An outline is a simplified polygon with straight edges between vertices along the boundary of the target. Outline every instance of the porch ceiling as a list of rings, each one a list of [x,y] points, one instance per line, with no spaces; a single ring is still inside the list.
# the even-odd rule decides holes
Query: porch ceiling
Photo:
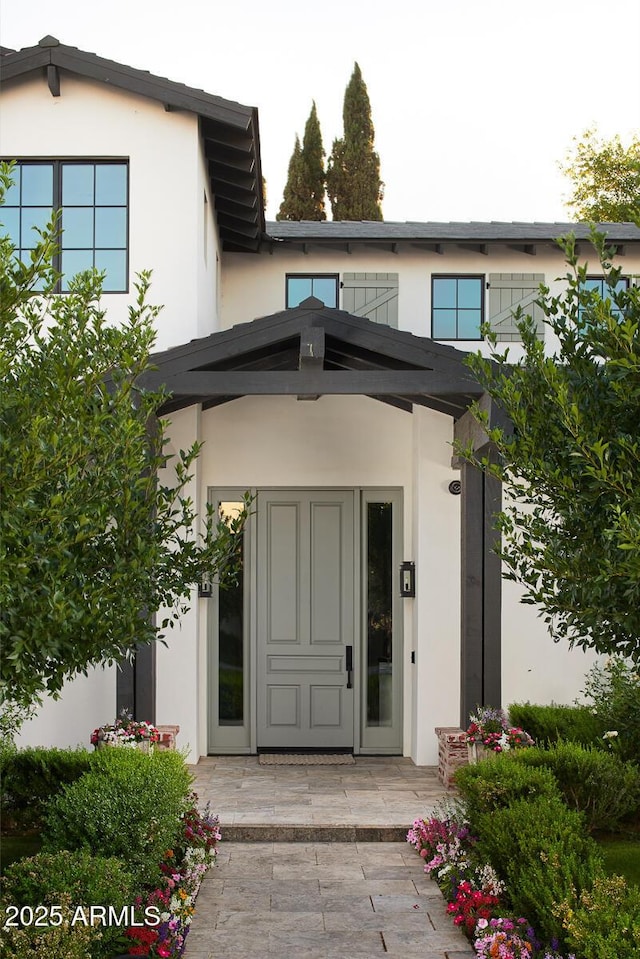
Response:
[[[162,415],[199,403],[207,409],[247,395],[290,395],[310,401],[324,395],[365,395],[409,412],[416,403],[459,418],[483,391],[463,362],[465,354],[456,349],[334,309],[327,308],[311,296],[298,307],[255,320],[152,356],[153,370],[140,377],[140,385],[151,390],[162,387],[171,394],[158,412]]]

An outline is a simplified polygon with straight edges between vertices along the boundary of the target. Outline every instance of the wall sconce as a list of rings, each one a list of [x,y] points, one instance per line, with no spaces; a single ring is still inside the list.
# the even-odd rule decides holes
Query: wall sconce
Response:
[[[207,576],[198,585],[198,594],[199,598],[211,598],[213,593],[213,584],[211,578]]]
[[[406,561],[400,564],[400,596],[404,598],[409,597],[415,597],[415,562]]]

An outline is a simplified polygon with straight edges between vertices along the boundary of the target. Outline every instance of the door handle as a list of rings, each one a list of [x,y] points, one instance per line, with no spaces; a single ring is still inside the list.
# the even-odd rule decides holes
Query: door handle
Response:
[[[353,656],[353,645],[346,645],[346,658],[345,663],[347,674],[347,689],[352,689]]]

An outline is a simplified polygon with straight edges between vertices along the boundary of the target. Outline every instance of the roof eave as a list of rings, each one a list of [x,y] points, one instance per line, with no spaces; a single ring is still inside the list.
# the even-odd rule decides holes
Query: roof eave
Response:
[[[243,143],[243,152],[251,158],[253,173],[250,185],[244,180],[242,188],[255,198],[255,202],[245,205],[245,211],[252,207],[253,213],[247,222],[246,215],[236,224],[227,219],[225,224],[218,223],[222,248],[245,252],[257,250],[265,231],[265,224],[262,200],[262,181],[257,108],[232,102],[125,65],[59,43],[53,38],[45,38],[39,45],[19,51],[7,53],[0,58],[0,82],[5,83],[42,69],[53,67],[162,103],[167,110],[182,110],[196,114],[201,120],[215,122],[218,132],[218,140],[232,150],[237,147],[239,137]],[[226,181],[242,180],[245,176],[243,165],[230,163],[225,170]],[[214,201],[222,182],[218,174],[209,172],[209,180]]]

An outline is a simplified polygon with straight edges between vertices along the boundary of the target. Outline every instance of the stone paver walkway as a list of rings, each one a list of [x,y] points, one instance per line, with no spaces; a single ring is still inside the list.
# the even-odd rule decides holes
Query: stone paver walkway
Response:
[[[394,758],[357,759],[355,766],[314,767],[260,766],[255,757],[219,757],[202,760],[194,770],[198,795],[220,814],[222,835],[217,866],[210,870],[201,887],[184,959],[374,959],[469,959],[474,952],[463,934],[448,919],[440,890],[424,874],[421,859],[402,840],[414,818],[428,814],[443,792],[434,769],[415,767],[410,760]]]

